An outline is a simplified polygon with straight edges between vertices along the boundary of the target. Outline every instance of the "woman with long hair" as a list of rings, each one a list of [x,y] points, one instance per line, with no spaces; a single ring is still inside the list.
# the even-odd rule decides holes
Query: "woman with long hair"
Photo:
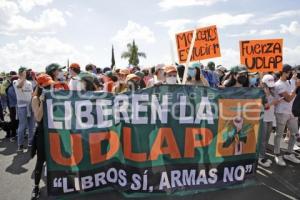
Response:
[[[40,183],[42,173],[43,165],[45,161],[44,139],[43,120],[43,106],[44,96],[43,91],[47,89],[50,89],[53,84],[55,83],[49,75],[45,74],[40,74],[36,79],[37,85],[33,95],[32,102],[32,108],[37,125],[34,141],[34,145],[32,149],[32,156],[37,155],[36,166],[35,164],[34,175],[34,186],[31,199],[34,200],[38,199],[40,195],[39,183]]]

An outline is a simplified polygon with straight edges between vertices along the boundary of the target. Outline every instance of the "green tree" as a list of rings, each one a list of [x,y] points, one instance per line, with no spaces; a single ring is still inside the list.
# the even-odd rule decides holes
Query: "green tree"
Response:
[[[121,56],[121,58],[126,59],[130,60],[129,61],[129,65],[138,66],[139,62],[139,57],[141,57],[146,58],[146,54],[143,52],[139,52],[138,50],[138,46],[136,45],[134,39],[132,43],[133,44],[129,43],[128,42],[127,47],[128,51],[123,52]]]

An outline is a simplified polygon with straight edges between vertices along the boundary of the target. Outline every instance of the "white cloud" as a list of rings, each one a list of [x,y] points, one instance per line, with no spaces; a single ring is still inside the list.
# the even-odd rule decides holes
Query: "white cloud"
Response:
[[[254,23],[257,24],[262,24],[277,20],[287,18],[295,17],[299,17],[300,15],[300,10],[285,10],[287,11],[283,11],[275,13],[261,19],[255,21]]]
[[[69,11],[66,11],[64,12],[66,16],[71,17],[74,15]]]
[[[258,33],[261,35],[270,35],[274,34],[278,32],[278,30],[272,29],[264,29],[266,30],[262,30]]]
[[[296,36],[300,36],[300,26],[298,22],[297,21],[293,21],[289,24],[291,25],[286,26],[288,25],[283,25],[283,24],[280,26],[281,28],[280,32],[283,33],[288,33]]]
[[[47,30],[51,30],[51,28],[61,27],[66,25],[66,22],[64,18],[64,14],[60,11],[56,9],[47,9],[42,12],[42,13],[36,21],[32,20],[20,15],[15,15],[7,17],[7,19],[3,25],[4,26],[0,26],[1,31],[10,33],[26,31],[36,31]]]
[[[227,0],[161,0],[158,5],[164,10],[167,10],[178,7],[196,6],[210,6],[216,3],[220,2],[224,2]]]
[[[46,6],[51,3],[52,3],[53,0],[18,0],[19,5],[22,10],[26,12],[28,12],[32,10],[35,6]]]
[[[218,65],[220,64],[229,69],[231,67],[236,65],[240,63],[240,55],[239,51],[235,50],[236,49],[226,48],[221,48],[221,55],[222,57],[210,59],[202,61],[203,64],[206,65],[207,65],[208,62],[211,61],[215,62],[216,65]]]
[[[20,40],[16,43],[9,43],[5,45],[0,47],[0,70],[6,70],[4,71],[14,70],[21,65],[27,66],[31,68],[36,71],[44,71],[45,66],[53,62],[59,63],[63,65],[67,63],[67,59],[79,61],[88,63],[88,57],[84,54],[79,53],[72,45],[64,43],[58,39],[54,37],[44,37],[40,38],[27,36],[24,40]]]
[[[17,2],[10,1],[4,0],[0,0],[0,34],[9,35],[13,35],[19,32],[30,31],[50,31],[54,27],[61,26],[65,26],[66,22],[64,18],[64,13],[56,9],[47,9],[43,11],[40,15],[33,20],[29,18],[24,16],[21,12],[23,9],[28,10],[38,5],[46,5],[53,1],[47,0],[21,0]]]
[[[299,65],[300,63],[300,45],[299,45],[294,48],[284,47],[283,51],[283,55],[284,63],[289,63],[291,65]]]
[[[91,45],[85,45],[83,48],[84,50],[90,52],[95,50],[95,47]]]
[[[228,13],[220,13],[222,14],[217,14],[208,16],[200,19],[198,22],[201,26],[213,25],[217,25],[218,28],[223,28],[227,26],[236,25],[242,25],[248,23],[250,19],[254,17],[254,15],[250,13],[244,14],[232,15]]]
[[[231,37],[242,37],[256,34],[257,32],[257,30],[253,29],[252,30],[244,32],[242,32],[234,34],[229,34],[226,36]]]
[[[156,24],[167,28],[170,30],[168,31],[170,35],[174,35],[176,33],[185,29],[187,24],[191,24],[192,22],[192,20],[188,19],[173,19],[175,20],[170,20],[166,21],[158,22]]]
[[[121,45],[125,45],[129,42],[132,42],[133,39],[140,41],[144,43],[154,43],[156,40],[154,34],[150,29],[149,27],[140,25],[132,21],[128,21],[127,26],[123,29],[118,31],[116,35],[111,39],[115,42],[116,42]]]

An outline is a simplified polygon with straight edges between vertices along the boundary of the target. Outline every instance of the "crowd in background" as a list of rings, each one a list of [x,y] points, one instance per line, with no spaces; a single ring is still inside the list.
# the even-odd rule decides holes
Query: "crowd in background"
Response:
[[[293,150],[298,141],[300,142],[298,117],[300,112],[300,66],[293,67],[287,64],[284,65],[282,71],[275,73],[250,73],[245,66],[239,65],[229,68],[224,67],[220,65],[216,66],[214,62],[209,62],[206,67],[200,63],[195,63],[188,67],[186,73],[184,65],[168,65],[160,64],[150,68],[131,67],[125,68],[97,68],[94,64],[89,64],[84,68],[77,63],[73,63],[68,67],[64,67],[54,63],[47,66],[44,72],[36,72],[30,69],[24,67],[20,67],[17,72],[13,71],[7,74],[1,74],[0,83],[1,81],[0,92],[1,97],[0,112],[0,124],[2,129],[6,132],[6,136],[11,142],[16,143],[17,153],[23,153],[25,148],[31,148],[32,156],[37,155],[37,163],[34,171],[35,177],[35,185],[32,194],[32,199],[38,199],[39,195],[39,185],[42,169],[45,162],[43,122],[43,112],[44,90],[65,90],[88,91],[103,91],[117,94],[125,92],[138,90],[163,84],[183,84],[217,88],[238,87],[258,87],[264,90],[266,97],[264,104],[264,124],[261,145],[261,150],[259,160],[259,164],[264,167],[271,167],[272,161],[265,156],[267,148],[270,148],[268,144],[272,131],[274,131],[274,146],[273,150],[275,155],[274,160],[277,165],[286,166],[286,161],[300,164],[300,159],[296,157]],[[281,140],[284,140],[288,145],[287,152],[281,153]]]

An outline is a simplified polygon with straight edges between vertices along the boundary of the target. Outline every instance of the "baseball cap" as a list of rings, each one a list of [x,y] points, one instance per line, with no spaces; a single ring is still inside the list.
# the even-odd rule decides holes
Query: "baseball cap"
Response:
[[[177,72],[177,70],[175,66],[169,65],[170,66],[165,66],[164,71],[166,73]]]
[[[145,76],[143,72],[139,71],[136,71],[135,74],[136,75],[141,78],[145,78],[143,77]]]
[[[60,64],[54,63],[51,64],[47,66],[45,71],[46,71],[47,74],[49,74],[54,71],[58,69],[63,69],[67,67],[63,66],[65,67],[58,65]]]
[[[242,65],[239,65],[231,67],[230,72],[235,73],[248,73],[248,70],[246,66]]]
[[[22,66],[18,69],[18,72],[19,74],[27,70],[27,68]]]
[[[291,66],[288,64],[284,64],[282,70],[282,72],[289,72],[293,70],[292,66]]]
[[[275,87],[275,83],[274,78],[272,75],[268,74],[264,75],[262,79],[262,83],[264,83],[270,88],[271,88]]]
[[[131,80],[134,79],[140,79],[140,77],[134,74],[129,74],[128,76],[127,74],[126,81],[126,82]]]
[[[48,74],[41,74],[36,77],[37,84],[41,87],[46,87],[50,85],[55,83],[52,79]]]
[[[71,67],[69,68],[80,69],[80,65],[77,63],[73,63],[69,66]]]
[[[127,75],[131,73],[130,72],[128,69],[120,69],[119,74]]]

